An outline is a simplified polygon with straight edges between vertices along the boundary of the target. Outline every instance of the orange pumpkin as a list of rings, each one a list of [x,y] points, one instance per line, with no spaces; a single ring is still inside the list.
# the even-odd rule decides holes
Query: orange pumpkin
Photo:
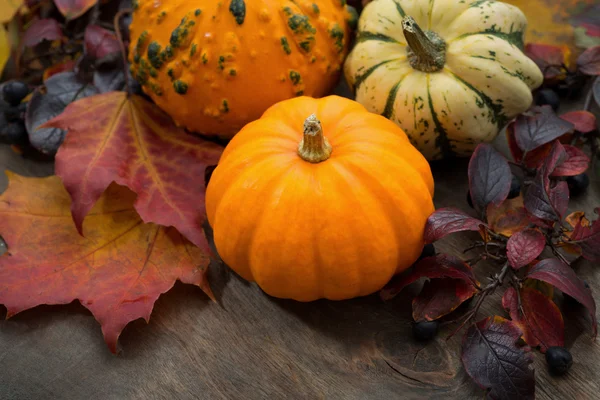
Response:
[[[255,281],[269,295],[309,302],[320,298],[339,300],[371,294],[382,288],[394,274],[406,269],[418,258],[424,245],[422,237],[427,217],[435,210],[432,200],[434,184],[429,164],[410,142],[400,127],[383,117],[369,112],[356,101],[336,96],[315,99],[303,96],[278,103],[267,110],[261,118],[246,125],[226,147],[207,187],[206,204],[208,220],[213,229],[216,248],[224,262],[248,281]]]
[[[338,81],[344,60],[349,50],[351,25],[357,23],[356,11],[339,0],[316,1],[310,0],[177,0],[164,1],[134,0],[132,22],[130,26],[130,57],[132,74],[148,95],[180,125],[196,132],[230,138],[247,123],[258,118],[270,106],[279,101],[301,95],[320,97],[329,93]]]

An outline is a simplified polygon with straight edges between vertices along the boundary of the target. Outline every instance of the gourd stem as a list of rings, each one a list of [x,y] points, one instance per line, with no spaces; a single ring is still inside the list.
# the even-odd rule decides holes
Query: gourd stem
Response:
[[[402,21],[403,32],[408,45],[408,55],[411,66],[416,69],[425,72],[437,72],[444,68],[445,61],[445,56],[446,44],[435,32],[424,32],[411,16],[405,16]]]
[[[314,113],[312,114],[305,120],[304,125],[303,138],[300,142],[298,148],[298,155],[304,160],[313,163],[318,163],[327,160],[330,156],[332,151],[332,147],[324,136],[321,124]]]

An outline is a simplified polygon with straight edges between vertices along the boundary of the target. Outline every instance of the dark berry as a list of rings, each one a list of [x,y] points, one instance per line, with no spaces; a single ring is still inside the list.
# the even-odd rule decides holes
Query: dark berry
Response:
[[[3,97],[6,102],[13,106],[17,106],[29,93],[29,88],[27,84],[23,82],[15,80],[10,82],[6,83],[3,88]]]
[[[586,172],[578,175],[567,177],[566,181],[568,185],[570,197],[575,197],[583,194],[589,185],[589,178]]]
[[[560,106],[560,99],[558,95],[554,90],[550,89],[541,89],[536,93],[535,98],[535,103],[540,106],[545,105],[550,105],[555,112]]]
[[[422,252],[418,259],[419,260],[423,259],[424,258],[434,256],[436,253],[434,245],[430,243],[431,244],[426,244],[423,248]]]
[[[548,348],[545,355],[546,361],[550,370],[551,374],[556,375],[563,375],[569,370],[573,363],[573,359],[571,354],[566,348],[558,346],[554,346]]]
[[[27,139],[27,132],[23,121],[18,121],[14,122],[10,122],[0,133],[0,143],[11,144],[22,144],[26,143]]]
[[[14,121],[21,119],[21,111],[20,111],[18,106],[9,106],[4,110],[4,114],[6,117],[7,121],[11,122]]]
[[[468,205],[472,208],[474,207],[473,204],[470,192],[469,190],[467,193],[467,201]]]
[[[413,334],[416,340],[421,341],[427,341],[432,339],[436,336],[438,329],[439,324],[438,321],[421,321],[413,324]]]
[[[521,184],[518,178],[514,175],[512,177],[510,189],[507,199],[511,199],[515,198],[519,196],[521,191]]]

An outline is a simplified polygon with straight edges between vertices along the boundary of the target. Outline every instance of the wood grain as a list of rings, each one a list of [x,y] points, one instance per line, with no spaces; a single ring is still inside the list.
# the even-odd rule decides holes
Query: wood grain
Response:
[[[433,342],[422,344],[412,340],[410,299],[419,287],[410,287],[391,302],[383,303],[377,295],[342,302],[324,301],[300,303],[272,298],[240,278],[225,266],[211,264],[210,280],[220,304],[211,303],[200,289],[179,283],[157,301],[149,325],[139,319],[128,325],[120,337],[120,355],[113,356],[104,345],[99,326],[88,311],[76,302],[66,306],[41,306],[0,322],[0,399],[345,399],[481,399],[485,393],[472,383],[461,367],[459,359],[461,333],[446,341],[451,328],[446,326]],[[537,399],[598,399],[600,391],[600,345],[592,338],[589,318],[581,307],[571,306],[566,323],[566,342],[574,357],[574,364],[567,377],[553,378],[548,375],[542,353],[536,352]],[[467,160],[434,163],[432,167],[436,183],[435,207],[452,206],[466,209]],[[25,175],[44,176],[52,173],[52,164],[25,160],[3,145],[0,149],[0,167]],[[470,234],[455,234],[436,245],[438,250],[458,256],[474,236]],[[578,208],[590,213],[600,202],[600,187],[595,176],[587,195],[572,202],[570,209]],[[580,263],[577,271],[589,282],[595,295],[600,299],[600,270],[589,263]],[[507,316],[500,306],[500,290],[484,304],[480,316],[495,314]],[[483,281],[494,271],[482,263],[476,267],[478,278]],[[506,143],[501,135],[494,145],[506,153]],[[6,175],[0,176],[0,192],[6,189]],[[0,306],[0,318],[5,316],[5,309]]]

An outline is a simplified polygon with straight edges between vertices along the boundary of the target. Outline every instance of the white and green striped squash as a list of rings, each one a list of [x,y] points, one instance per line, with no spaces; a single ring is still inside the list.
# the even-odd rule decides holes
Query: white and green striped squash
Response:
[[[525,15],[516,7],[502,2],[490,0],[375,0],[367,5],[360,16],[356,43],[344,64],[345,77],[357,100],[372,112],[383,115],[398,124],[407,134],[413,144],[430,160],[470,155],[478,143],[492,141],[506,124],[517,115],[527,110],[532,104],[532,90],[540,86],[543,80],[542,72],[523,52],[523,39],[527,21]]]

